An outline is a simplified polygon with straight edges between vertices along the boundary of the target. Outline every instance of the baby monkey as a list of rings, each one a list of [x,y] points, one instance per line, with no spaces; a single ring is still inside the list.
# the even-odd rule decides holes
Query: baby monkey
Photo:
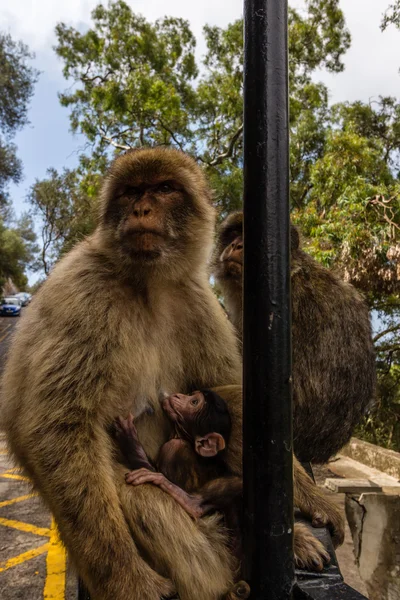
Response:
[[[230,544],[232,552],[240,564],[242,556],[241,515],[241,505],[243,486],[241,473],[233,472],[229,467],[225,455],[231,436],[232,422],[226,401],[214,391],[206,389],[194,392],[190,395],[176,394],[163,397],[162,404],[164,412],[174,425],[174,436],[161,447],[157,462],[157,470],[153,467],[140,444],[132,415],[125,419],[119,417],[116,422],[116,430],[117,442],[124,457],[124,462],[132,471],[126,474],[126,482],[135,486],[147,483],[155,484],[171,496],[195,519],[214,511],[222,513],[226,527],[230,533]],[[298,567],[321,571],[325,563],[329,562],[329,556],[322,545],[312,534],[303,523],[295,523],[294,540],[295,562]]]

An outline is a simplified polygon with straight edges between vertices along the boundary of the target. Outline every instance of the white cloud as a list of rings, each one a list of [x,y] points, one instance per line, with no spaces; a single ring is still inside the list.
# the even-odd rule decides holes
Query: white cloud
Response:
[[[0,9],[0,16],[1,28],[9,31],[13,36],[23,39],[34,52],[52,51],[51,47],[55,41],[54,28],[58,22],[63,21],[75,27],[90,23],[90,14],[93,8],[98,4],[98,0],[70,0],[66,3],[49,0],[17,0],[9,2],[7,7]],[[196,35],[200,36],[202,28],[205,23],[224,25],[242,15],[242,2],[238,0],[232,0],[226,3],[222,1],[206,0],[194,4],[188,0],[172,0],[167,4],[159,0],[126,0],[133,10],[142,14],[151,21],[166,15],[181,17],[189,20]]]
[[[346,69],[345,73],[335,76],[324,74],[318,74],[318,78],[324,79],[331,91],[332,101],[364,99],[381,94],[400,95],[400,78],[397,71],[400,66],[399,50],[400,34],[394,27],[382,34],[379,28],[380,19],[390,0],[342,0],[341,4],[353,39],[352,47],[345,57]],[[90,24],[90,12],[98,4],[97,0],[70,0],[65,3],[52,0],[15,0],[0,9],[0,17],[1,29],[9,31],[14,37],[24,40],[33,51],[37,52],[39,68],[51,71],[55,79],[61,78],[61,65],[57,60],[52,49],[55,42],[54,28],[58,22],[63,21],[76,27],[83,28]],[[241,0],[205,0],[196,3],[189,0],[171,0],[168,4],[160,0],[128,0],[128,4],[136,11],[141,13],[150,20],[154,20],[167,14],[188,19],[198,42],[198,54],[203,54],[205,49],[204,42],[201,37],[202,27],[207,23],[223,26],[241,16],[243,4]],[[292,4],[297,8],[304,7],[304,0],[293,0]]]

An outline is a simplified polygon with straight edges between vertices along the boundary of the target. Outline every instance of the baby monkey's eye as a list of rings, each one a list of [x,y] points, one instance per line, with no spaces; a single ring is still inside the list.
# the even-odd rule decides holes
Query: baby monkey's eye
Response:
[[[168,194],[174,191],[172,185],[166,182],[163,182],[165,183],[161,183],[158,187],[157,190],[162,193]]]
[[[199,404],[199,400],[198,398],[194,398],[191,400],[191,404],[194,406],[197,406]]]

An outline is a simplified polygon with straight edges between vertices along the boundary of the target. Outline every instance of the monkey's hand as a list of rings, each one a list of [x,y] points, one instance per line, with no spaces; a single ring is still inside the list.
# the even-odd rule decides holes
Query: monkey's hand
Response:
[[[294,526],[294,554],[296,567],[314,571],[323,571],[324,565],[330,563],[330,556],[320,541],[314,537],[305,524],[301,523],[296,523]]]
[[[200,518],[205,513],[204,508],[202,508],[202,500],[201,496],[191,495],[178,486],[169,481],[163,474],[142,468],[126,474],[125,479],[126,483],[137,486],[146,483],[152,483],[174,498],[184,509],[189,515],[195,519]]]
[[[139,440],[136,428],[134,422],[134,418],[132,414],[129,414],[127,418],[125,419],[120,416],[114,421],[115,431],[115,440],[126,461],[129,468],[134,470],[135,469],[145,468],[150,470],[154,470]]]
[[[115,421],[115,427],[117,434],[125,436],[134,440],[138,442],[138,437],[136,428],[134,422],[134,417],[132,413],[129,413],[128,417],[125,419],[121,416],[117,417]]]

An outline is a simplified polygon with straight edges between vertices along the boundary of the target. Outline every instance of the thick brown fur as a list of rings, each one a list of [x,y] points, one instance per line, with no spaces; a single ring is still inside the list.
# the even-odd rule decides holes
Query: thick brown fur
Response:
[[[166,494],[149,484],[136,488],[125,485],[125,468],[117,463],[108,429],[117,415],[133,411],[142,444],[152,459],[169,435],[169,425],[160,408],[159,395],[163,391],[196,389],[240,381],[241,367],[233,330],[208,284],[207,262],[211,250],[215,216],[210,201],[210,192],[202,171],[191,158],[176,150],[158,148],[133,151],[116,158],[102,188],[99,224],[94,234],[79,244],[59,262],[26,311],[13,341],[2,382],[3,424],[11,451],[53,512],[63,540],[94,600],[157,600],[174,588],[183,600],[217,600],[232,588],[231,560],[227,552],[224,535],[215,516],[196,523]],[[156,260],[141,260],[120,242],[134,211],[124,186],[147,185],[167,179],[179,184],[174,193],[180,208],[175,216],[165,211],[160,203],[156,204],[164,236]]]
[[[294,443],[295,454],[300,460],[324,463],[347,443],[356,425],[374,401],[376,381],[375,360],[368,307],[354,287],[343,281],[335,274],[322,266],[302,250],[297,229],[292,224],[291,229],[292,341],[293,355]],[[242,267],[240,263],[242,254],[242,212],[236,212],[227,217],[220,227],[213,262],[213,272],[222,291],[229,316],[241,340],[242,332]],[[235,262],[221,260],[229,251],[229,246],[236,240],[240,240],[235,246]]]
[[[314,527],[326,526],[330,529],[335,548],[342,544],[344,539],[344,520],[339,510],[323,493],[315,484],[306,472],[295,456],[293,456],[294,482],[294,503],[303,516],[310,520]],[[239,384],[214,387],[213,390],[227,402],[232,421],[232,429],[228,445],[225,451],[226,462],[229,466],[231,473],[242,478],[242,388]],[[320,546],[307,528],[295,524],[294,541],[296,558],[298,565],[302,564],[311,569],[321,566],[315,554],[322,553]]]

